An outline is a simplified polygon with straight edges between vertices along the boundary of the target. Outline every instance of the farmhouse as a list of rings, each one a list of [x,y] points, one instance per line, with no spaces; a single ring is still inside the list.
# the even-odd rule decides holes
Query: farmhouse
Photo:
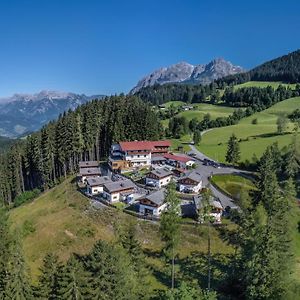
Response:
[[[83,167],[85,168],[80,168],[80,172],[79,172],[81,179],[82,183],[86,183],[86,180],[89,178],[96,177],[100,177],[101,175],[101,171],[99,167]]]
[[[213,218],[216,223],[221,223],[221,219],[224,209],[221,203],[218,198],[214,197],[215,196],[210,196],[209,199],[210,211],[209,216]],[[204,209],[203,197],[202,195],[198,195],[193,197],[194,207],[195,205],[196,213],[202,218],[204,217],[200,215],[203,215],[203,207]]]
[[[143,141],[121,142],[118,144],[113,144],[111,148],[109,159],[109,165],[112,170],[117,171],[128,170],[130,169],[143,167],[151,165],[152,155],[155,156],[161,155],[162,156],[168,152],[171,145],[170,141],[166,140],[159,141]]]
[[[178,183],[178,188],[180,192],[191,193],[197,193],[201,190],[202,186],[202,178],[201,174],[197,171],[192,171],[186,175],[178,180],[177,185]]]
[[[99,167],[99,162],[97,161],[80,161],[79,163],[79,167],[80,169],[85,168],[95,168]]]
[[[193,166],[195,163],[195,161],[188,156],[186,155],[179,154],[175,155],[175,154],[168,153],[163,156],[166,158],[166,162],[171,165],[178,168],[185,168]]]
[[[103,176],[101,177],[92,177],[87,179],[87,192],[88,194],[93,195],[99,194],[103,192],[103,187],[105,183],[108,183],[113,181],[107,176]]]
[[[160,188],[167,185],[171,180],[172,178],[172,172],[166,169],[155,169],[146,175],[146,185],[149,185],[154,186],[158,188]]]
[[[167,208],[167,204],[165,202],[165,189],[161,189],[161,190],[156,191],[141,198],[140,198],[139,202],[140,202],[139,208],[139,212],[144,215],[152,215],[158,217],[159,217],[162,212]]]
[[[131,180],[125,179],[127,180],[123,180],[112,182],[108,182],[103,185],[103,197],[111,203],[120,202],[118,201],[126,200],[127,196],[129,196],[133,194],[135,190],[135,186]]]

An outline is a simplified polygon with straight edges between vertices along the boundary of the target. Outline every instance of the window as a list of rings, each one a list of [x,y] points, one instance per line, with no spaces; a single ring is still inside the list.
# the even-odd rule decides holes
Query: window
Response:
[[[141,155],[137,155],[138,159],[140,156]]]
[[[145,158],[147,155],[144,155]]]

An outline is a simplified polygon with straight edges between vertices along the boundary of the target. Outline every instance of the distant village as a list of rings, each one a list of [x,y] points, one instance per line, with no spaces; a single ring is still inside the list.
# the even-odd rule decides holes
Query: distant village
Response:
[[[124,207],[131,207],[137,215],[152,218],[159,218],[162,212],[168,209],[165,199],[167,186],[171,181],[175,181],[178,196],[181,200],[181,213],[183,217],[197,217],[203,206],[202,200],[203,180],[201,173],[197,167],[197,161],[192,154],[175,153],[171,152],[171,142],[167,140],[161,140],[159,141],[142,141],[120,142],[111,146],[107,167],[100,166],[98,161],[81,161],[79,164],[79,184],[87,196],[106,204],[111,205],[124,204]],[[211,195],[209,200],[210,208],[210,214],[213,218],[215,223],[221,223],[221,218],[225,210],[218,198]]]

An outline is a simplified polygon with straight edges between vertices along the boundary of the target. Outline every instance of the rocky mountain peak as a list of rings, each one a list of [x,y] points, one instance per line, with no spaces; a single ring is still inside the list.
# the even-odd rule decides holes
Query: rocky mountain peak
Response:
[[[157,84],[176,83],[208,84],[214,80],[228,75],[232,75],[237,73],[244,72],[243,67],[235,66],[230,62],[222,58],[215,58],[210,62],[206,64],[193,65],[183,61],[166,67],[161,68],[149,74],[140,80],[137,84],[131,91],[131,93],[134,93],[145,87],[150,86]]]

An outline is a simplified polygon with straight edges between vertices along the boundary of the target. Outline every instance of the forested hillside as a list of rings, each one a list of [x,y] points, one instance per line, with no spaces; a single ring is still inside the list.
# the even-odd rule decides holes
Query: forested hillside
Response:
[[[25,191],[37,188],[43,190],[55,185],[60,179],[68,174],[76,172],[78,163],[81,159],[98,160],[107,155],[112,142],[122,140],[145,140],[158,139],[160,135],[160,124],[155,113],[149,106],[134,96],[115,96],[99,101],[95,100],[63,115],[55,122],[51,122],[40,131],[31,135],[24,141],[17,144],[5,155],[0,156],[0,201],[10,205],[16,197]]]
[[[298,50],[288,54],[264,63],[258,66],[247,72],[234,75],[231,75],[216,81],[218,83],[226,82],[228,84],[237,84],[249,81],[280,81],[288,83],[300,83],[300,50]]]
[[[15,140],[0,136],[0,153],[1,153],[7,150],[12,145],[17,141]]]

